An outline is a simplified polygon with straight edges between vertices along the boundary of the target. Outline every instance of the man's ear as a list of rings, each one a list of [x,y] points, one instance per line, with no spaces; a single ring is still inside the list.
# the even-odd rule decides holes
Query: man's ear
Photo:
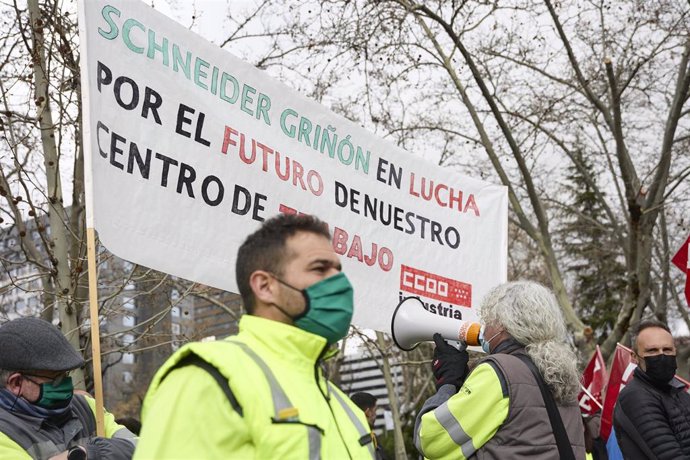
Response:
[[[631,351],[631,361],[634,363],[639,365],[639,359],[637,354],[635,351]]]
[[[277,288],[275,278],[268,272],[261,270],[257,270],[252,273],[249,278],[249,284],[258,303],[269,304],[275,303],[277,292]]]
[[[15,395],[19,395],[21,392],[22,376],[19,372],[10,374],[5,383],[5,388],[11,392]]]

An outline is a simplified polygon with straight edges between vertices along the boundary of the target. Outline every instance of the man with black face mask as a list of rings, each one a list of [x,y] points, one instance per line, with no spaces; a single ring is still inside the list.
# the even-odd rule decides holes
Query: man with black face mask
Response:
[[[634,377],[620,393],[614,412],[614,424],[619,445],[625,459],[690,459],[690,396],[685,390],[685,385],[674,377],[676,370],[676,349],[669,328],[664,324],[655,320],[648,320],[640,323],[633,331],[633,360],[639,364],[634,373]]]
[[[239,249],[236,264],[236,279],[247,313],[239,321],[239,334],[220,341],[189,344],[179,350],[163,366],[154,377],[143,405],[141,439],[134,456],[138,459],[202,459],[207,458],[302,459],[347,459],[374,458],[374,445],[364,413],[322,374],[321,364],[334,354],[334,345],[347,334],[353,313],[353,288],[343,272],[325,223],[312,216],[280,215],[264,222],[263,226],[248,237]]]
[[[75,393],[69,371],[82,366],[84,362],[81,356],[55,326],[41,319],[28,317],[12,320],[0,326],[0,459],[41,459],[62,460],[103,459],[122,460],[132,458],[136,437],[124,427],[116,423],[112,415],[106,412],[104,416],[105,437],[96,437],[95,400]]]

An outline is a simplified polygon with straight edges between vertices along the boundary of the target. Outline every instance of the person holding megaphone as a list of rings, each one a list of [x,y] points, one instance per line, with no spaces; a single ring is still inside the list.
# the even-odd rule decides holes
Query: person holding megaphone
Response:
[[[579,388],[579,376],[576,366],[576,356],[566,340],[566,326],[556,299],[551,291],[538,283],[520,281],[503,284],[491,290],[483,299],[480,312],[481,328],[479,342],[487,355],[470,373],[465,343],[458,349],[448,344],[439,333],[434,336],[435,348],[432,360],[432,367],[438,392],[426,401],[417,417],[415,429],[415,445],[425,458],[565,460],[585,458],[584,433],[576,398]]]

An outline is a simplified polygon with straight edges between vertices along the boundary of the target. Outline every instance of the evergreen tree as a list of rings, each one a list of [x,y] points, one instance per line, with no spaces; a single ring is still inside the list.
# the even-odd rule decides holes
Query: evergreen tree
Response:
[[[565,184],[566,200],[560,231],[563,235],[567,273],[572,276],[573,298],[575,308],[583,322],[592,327],[598,343],[602,343],[611,332],[624,299],[626,284],[624,258],[623,251],[614,233],[614,228],[602,205],[603,196],[598,197],[593,186],[596,186],[597,175],[593,163],[579,152],[578,159],[582,167],[569,166]]]

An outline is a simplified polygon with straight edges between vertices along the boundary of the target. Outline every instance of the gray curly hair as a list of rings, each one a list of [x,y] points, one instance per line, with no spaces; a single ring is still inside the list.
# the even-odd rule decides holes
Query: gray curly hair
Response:
[[[501,284],[489,291],[483,299],[481,305],[480,318],[483,323],[504,329],[516,340],[525,346],[527,352],[542,375],[558,404],[570,404],[575,402],[579,389],[579,378],[576,355],[568,343],[566,326],[558,303],[553,293],[541,284],[529,281],[519,281]]]

